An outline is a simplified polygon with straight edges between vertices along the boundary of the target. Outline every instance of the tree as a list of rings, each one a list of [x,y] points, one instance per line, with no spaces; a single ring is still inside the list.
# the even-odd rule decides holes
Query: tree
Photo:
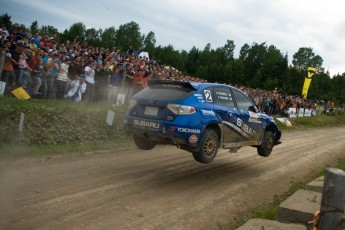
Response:
[[[127,50],[130,46],[135,50],[139,50],[142,46],[141,34],[140,33],[140,28],[138,24],[132,21],[132,22],[122,25],[119,28],[116,32],[116,45],[119,49],[123,50]]]
[[[59,34],[58,30],[56,30],[58,29],[52,26],[42,26],[40,30],[40,32],[42,35],[45,34],[49,36],[49,37]]]
[[[107,27],[101,35],[100,34],[102,42],[102,46],[109,48],[116,47],[116,31],[115,27],[109,27],[108,29]]]
[[[84,42],[85,40],[86,27],[85,26],[82,22],[77,22],[79,23],[75,23],[70,26],[69,30],[65,31],[66,32],[65,36],[64,36],[66,40],[71,40],[71,41],[75,40],[80,42]]]
[[[98,32],[96,29],[92,28],[85,30],[85,42],[94,47],[99,46],[100,44],[100,35],[102,34],[102,30],[98,30]]]
[[[318,55],[315,55],[312,48],[302,47],[303,48],[299,48],[298,52],[296,52],[293,56],[292,64],[297,68],[301,70],[305,70],[309,67],[313,67],[318,69],[319,71],[322,70],[323,59]]]
[[[234,41],[230,40],[227,40],[227,43],[221,48],[224,52],[225,53],[225,57],[228,61],[232,61],[234,58],[234,52],[236,45],[235,47]]]
[[[37,20],[33,22],[32,21],[30,28],[32,34],[34,34],[38,32],[39,30],[38,24]]]
[[[145,37],[144,35],[143,46],[143,50],[147,52],[148,52],[151,56],[154,52],[156,41],[154,32],[150,31]]]
[[[6,13],[7,14],[2,14],[0,18],[0,24],[4,24],[6,26],[7,30],[12,28],[12,25],[11,16],[10,16]]]
[[[193,47],[189,52],[187,55],[185,64],[185,68],[188,74],[193,75],[195,75],[198,67],[199,53],[200,52],[194,45]]]

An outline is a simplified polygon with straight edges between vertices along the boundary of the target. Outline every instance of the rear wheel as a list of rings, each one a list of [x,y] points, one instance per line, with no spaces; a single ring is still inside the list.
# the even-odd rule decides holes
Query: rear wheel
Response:
[[[266,130],[264,134],[263,140],[261,145],[257,147],[258,156],[259,155],[263,157],[268,157],[271,153],[273,149],[275,143],[274,139],[274,135],[271,131],[267,130]]]
[[[134,136],[134,141],[136,145],[139,149],[146,150],[150,150],[154,148],[156,144],[147,138],[135,135]]]
[[[200,150],[197,152],[193,152],[193,156],[195,160],[201,163],[205,163],[206,164],[212,162],[216,156],[218,150],[219,144],[219,139],[217,134],[214,130],[210,129],[206,129],[202,139],[200,143]]]

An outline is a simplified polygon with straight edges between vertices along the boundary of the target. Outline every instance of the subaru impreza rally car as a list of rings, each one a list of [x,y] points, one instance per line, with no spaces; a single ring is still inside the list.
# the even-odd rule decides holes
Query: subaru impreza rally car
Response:
[[[134,141],[138,148],[145,150],[150,150],[158,144],[170,144],[187,151],[191,152],[195,160],[202,163],[209,163],[213,161],[219,148],[230,149],[231,152],[236,152],[240,147],[247,146],[256,147],[259,155],[265,157],[270,155],[274,146],[280,143],[281,134],[273,118],[260,111],[256,104],[244,93],[238,89],[229,85],[214,83],[202,83],[164,80],[153,80],[148,82],[148,87],[139,92],[132,97],[124,117],[124,127],[134,134]]]

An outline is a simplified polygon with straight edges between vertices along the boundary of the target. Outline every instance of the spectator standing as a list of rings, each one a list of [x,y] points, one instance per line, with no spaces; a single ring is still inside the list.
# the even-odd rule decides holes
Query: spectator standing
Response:
[[[97,62],[97,64],[95,72],[95,100],[102,101],[106,101],[108,98],[108,84],[109,78],[111,74],[111,71],[109,70],[104,66],[103,66],[102,62]]]
[[[139,71],[135,73],[134,72],[133,78],[131,84],[132,92],[129,96],[131,97],[140,91],[144,88],[143,81],[143,76],[145,72],[145,70],[143,69],[139,69]]]
[[[57,75],[56,86],[56,98],[59,99],[63,99],[64,96],[66,92],[68,77],[69,61],[68,56],[63,56],[61,59],[61,64],[59,67]]]
[[[28,66],[27,59],[27,57],[25,52],[24,50],[20,56],[19,55],[18,65],[19,69],[18,76],[18,84],[28,91],[30,91],[31,78],[31,74],[29,73],[33,70]]]
[[[85,92],[85,97],[87,101],[92,101],[94,100],[95,86],[95,62],[86,62],[86,64],[84,70],[85,78],[85,82],[87,86],[87,88]]]
[[[117,96],[118,92],[118,89],[121,85],[121,77],[120,72],[122,68],[122,65],[118,65],[117,67],[113,69],[113,73],[110,78],[109,80],[108,91],[108,101],[115,104]]]
[[[75,56],[73,60],[74,61],[70,60],[71,62],[69,66],[68,74],[69,80],[68,79],[68,84],[69,85],[71,81],[78,79],[81,74],[83,74],[83,67],[81,61],[81,56]],[[69,87],[67,85],[67,87],[68,89]]]
[[[9,33],[5,25],[6,24],[2,24],[1,26],[0,33],[3,34],[4,34],[4,36],[3,40],[6,40],[9,35]]]
[[[33,67],[33,87],[32,85],[33,93],[34,97],[40,95],[39,91],[42,85],[44,72],[43,61],[42,57],[40,55],[36,55],[35,60],[36,58],[36,62],[34,66]]]
[[[48,60],[46,64],[48,69],[50,73],[46,79],[47,81],[47,96],[48,98],[52,98],[54,97],[55,83],[57,76],[58,70],[61,62],[60,59],[60,55],[56,53],[53,54],[53,58],[52,60]]]
[[[6,53],[6,54],[2,70],[1,79],[1,81],[6,82],[6,88],[5,94],[10,94],[10,90],[11,91],[15,88],[15,84],[16,78],[14,72],[14,65],[17,65],[17,62],[11,57],[11,53]]]

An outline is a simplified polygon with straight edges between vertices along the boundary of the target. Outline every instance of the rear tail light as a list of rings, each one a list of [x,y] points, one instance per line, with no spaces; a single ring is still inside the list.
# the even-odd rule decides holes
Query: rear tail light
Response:
[[[177,104],[168,104],[167,107],[170,111],[177,115],[186,115],[193,114],[197,111],[196,110],[194,107],[190,106],[183,105]]]

